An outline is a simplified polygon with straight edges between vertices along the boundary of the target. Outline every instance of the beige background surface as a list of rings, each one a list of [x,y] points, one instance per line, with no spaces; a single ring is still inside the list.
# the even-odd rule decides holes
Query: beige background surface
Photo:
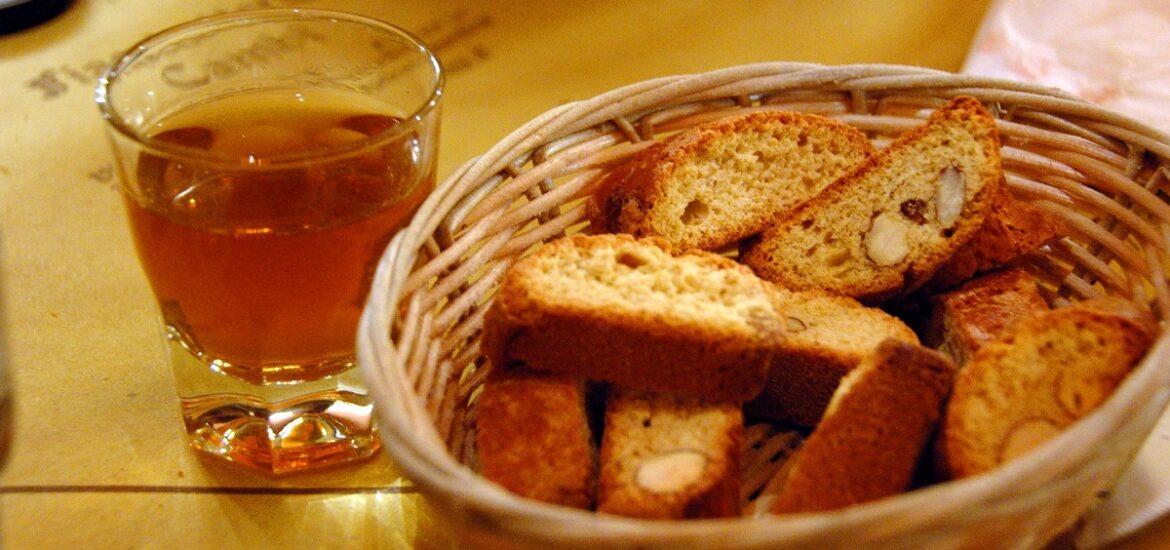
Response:
[[[440,178],[524,122],[551,107],[646,78],[766,60],[902,63],[958,70],[986,6],[986,1],[881,1],[797,0],[761,2],[599,2],[586,5],[550,2],[375,2],[244,0],[201,2],[138,0],[81,0],[51,23],[0,39],[0,293],[4,310],[0,318],[16,397],[14,442],[0,477],[0,545],[6,548],[97,548],[310,547],[314,548],[449,547],[454,540],[407,479],[403,479],[384,454],[363,465],[273,480],[202,460],[186,448],[151,296],[134,258],[116,192],[102,125],[92,101],[94,77],[122,50],[144,36],[181,21],[219,11],[268,6],[333,7],[376,16],[406,27],[432,44],[449,70],[441,146]],[[1170,523],[1164,521],[1123,548],[1159,548],[1170,539]]]

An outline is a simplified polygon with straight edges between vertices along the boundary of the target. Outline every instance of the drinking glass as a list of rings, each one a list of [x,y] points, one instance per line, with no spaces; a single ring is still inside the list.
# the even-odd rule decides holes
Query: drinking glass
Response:
[[[222,14],[170,28],[131,47],[100,80],[95,96],[106,126],[121,184],[121,193],[140,264],[158,302],[177,386],[182,418],[192,447],[233,462],[278,474],[363,459],[380,447],[366,391],[353,362],[356,327],[379,253],[433,187],[443,78],[438,58],[417,38],[385,22],[347,13],[302,9],[277,9]]]

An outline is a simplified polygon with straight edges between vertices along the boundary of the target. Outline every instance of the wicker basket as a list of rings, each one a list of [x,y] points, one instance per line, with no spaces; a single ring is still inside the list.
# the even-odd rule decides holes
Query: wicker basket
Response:
[[[1102,407],[1037,450],[989,474],[917,490],[901,496],[833,512],[780,517],[666,522],[626,519],[542,504],[515,496],[481,478],[461,462],[471,442],[467,404],[485,375],[477,345],[483,314],[500,277],[513,261],[539,243],[585,228],[583,197],[605,167],[671,132],[704,121],[751,109],[799,110],[831,116],[862,129],[878,144],[921,122],[931,110],[957,94],[973,95],[984,102],[999,120],[1007,182],[1013,193],[1065,220],[1072,234],[1026,259],[1054,305],[1109,293],[1147,302],[1161,320],[1170,313],[1170,288],[1165,274],[1170,226],[1170,141],[1165,134],[1052,89],[902,66],[828,66],[788,63],[764,63],[640,82],[584,101],[562,105],[534,119],[442,182],[408,227],[396,235],[381,259],[358,334],[359,360],[377,408],[388,452],[465,540],[537,548],[603,547],[610,548],[1035,548],[1067,530],[1107,492],[1140,447],[1168,400],[1170,338],[1163,335],[1142,363]]]

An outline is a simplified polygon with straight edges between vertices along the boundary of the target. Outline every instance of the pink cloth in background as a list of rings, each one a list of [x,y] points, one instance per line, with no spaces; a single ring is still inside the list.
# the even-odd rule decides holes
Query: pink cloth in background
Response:
[[[1170,135],[1170,0],[996,0],[991,6],[963,67],[965,73],[1024,81],[1062,89],[1144,123]],[[1170,511],[1170,411],[1164,415],[1134,461],[1115,486],[1109,498],[1087,516],[1074,542],[1080,548],[1095,548],[1129,535]]]
[[[1148,124],[1170,135],[1170,0],[996,0],[992,5],[965,63],[963,73],[1008,78],[1057,87]]]

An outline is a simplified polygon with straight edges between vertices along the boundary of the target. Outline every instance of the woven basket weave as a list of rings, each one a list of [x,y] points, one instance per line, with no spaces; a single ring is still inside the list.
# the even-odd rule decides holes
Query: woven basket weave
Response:
[[[540,243],[586,227],[583,201],[592,182],[612,163],[681,128],[754,108],[818,112],[858,127],[880,145],[923,121],[932,109],[960,93],[981,99],[999,120],[1007,182],[1014,195],[1038,205],[1067,223],[1071,234],[1025,260],[1054,305],[1102,295],[1118,295],[1148,303],[1161,320],[1170,313],[1170,290],[1165,273],[1170,239],[1170,138],[1148,127],[1052,89],[902,66],[764,63],[646,81],[553,109],[518,129],[480,157],[465,164],[439,186],[406,229],[396,235],[381,258],[358,334],[359,361],[378,411],[387,451],[467,541],[537,548],[603,547],[724,548],[1035,548],[1063,532],[1106,494],[1154,425],[1168,399],[1170,340],[1163,334],[1142,363],[1102,407],[1037,450],[989,474],[920,489],[898,497],[833,512],[779,517],[665,522],[627,519],[542,504],[515,496],[481,478],[462,463],[472,441],[467,404],[485,375],[477,345],[484,311],[502,274],[518,257]]]

